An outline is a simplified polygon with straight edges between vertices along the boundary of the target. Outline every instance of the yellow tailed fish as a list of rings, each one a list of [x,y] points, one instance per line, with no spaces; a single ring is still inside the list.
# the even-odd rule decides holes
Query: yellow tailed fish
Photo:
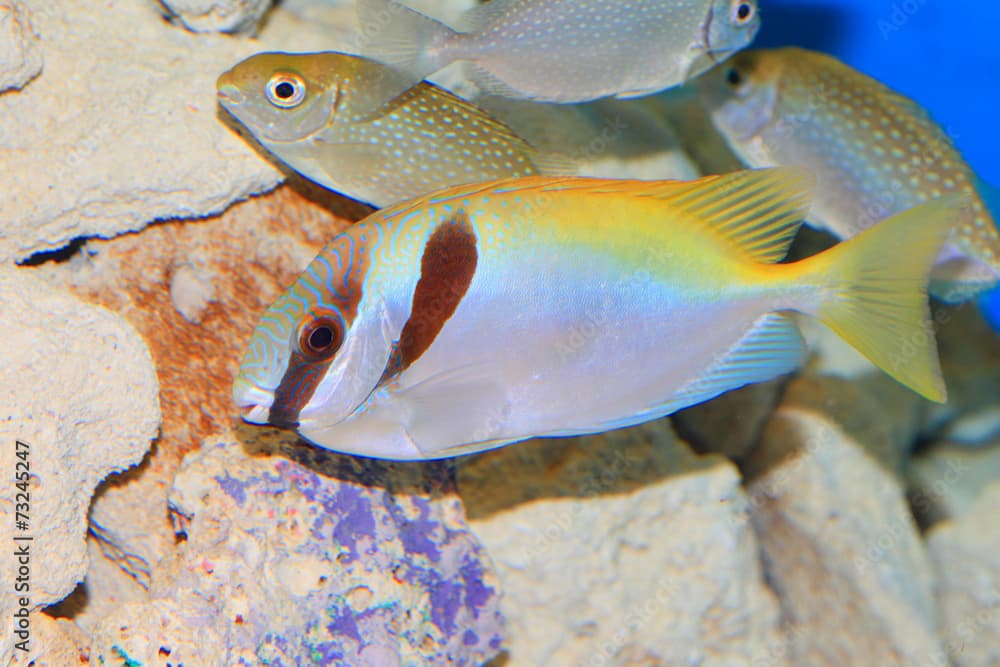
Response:
[[[505,126],[474,105],[428,83],[419,83],[385,104],[373,98],[397,76],[389,68],[362,57],[333,52],[305,54],[261,53],[246,59],[219,77],[217,85],[219,103],[252,133],[256,141],[291,168],[327,188],[380,207],[451,185],[539,173],[537,158],[531,147]]]
[[[823,253],[795,263],[779,264],[808,209],[812,180],[804,171],[775,169],[706,177],[692,182],[535,177],[452,188],[376,212],[334,239],[263,316],[251,339],[234,386],[234,398],[248,422],[292,428],[321,448],[387,459],[433,459],[484,450],[536,436],[567,436],[615,429],[658,418],[740,386],[793,371],[806,351],[788,312],[797,310],[817,317],[894,378],[931,400],[946,398],[927,309],[926,280],[931,265],[953,224],[968,211],[963,197],[943,198],[900,214]]]
[[[699,93],[717,128],[745,164],[752,167],[803,166],[817,174],[817,195],[809,220],[843,239],[910,207],[954,192],[971,198],[974,215],[957,228],[938,259],[931,291],[946,301],[965,301],[1000,280],[1000,234],[983,197],[985,190],[944,132],[919,105],[830,56],[796,48],[744,52],[698,79]]]
[[[464,14],[459,32],[394,0],[358,0],[358,14],[363,36],[362,52],[397,69],[410,82],[418,81],[457,60],[471,63],[481,86],[490,92],[516,98],[565,103],[587,101],[607,96],[630,97],[648,94],[672,87],[720,62],[751,42],[761,24],[756,0],[644,0],[636,2],[613,0],[491,0]]]

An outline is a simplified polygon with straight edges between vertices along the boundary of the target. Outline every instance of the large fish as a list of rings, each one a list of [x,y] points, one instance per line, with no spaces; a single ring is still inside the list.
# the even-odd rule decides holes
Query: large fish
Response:
[[[974,215],[958,228],[944,248],[935,269],[931,292],[947,301],[964,301],[1000,280],[1000,234],[981,193],[977,178],[942,130],[919,105],[830,56],[796,48],[744,52],[698,80],[699,93],[716,126],[747,167],[803,166],[817,174],[817,195],[809,220],[844,239],[898,212],[949,193],[959,193],[971,198]]]
[[[219,77],[217,85],[219,103],[252,133],[261,145],[294,170],[325,187],[379,207],[405,200],[451,185],[535,174],[539,171],[534,150],[507,127],[476,106],[430,84],[420,83],[387,102],[377,97],[386,85],[395,89],[396,76],[389,68],[362,57],[333,52],[305,54],[263,53],[249,57]]]
[[[392,0],[359,0],[358,9],[362,38],[359,46],[365,54],[409,74],[409,81],[418,81],[456,60],[472,63],[480,83],[489,91],[507,96],[554,102],[582,102],[613,95],[624,97],[648,94],[672,87],[726,59],[753,40],[760,24],[756,0],[644,0],[637,2],[617,0],[492,0],[467,12],[460,32]]]
[[[779,264],[808,209],[811,179],[799,170],[777,169],[708,177],[691,182],[532,177],[449,189],[375,213],[334,239],[264,315],[253,335],[234,386],[234,399],[249,422],[292,428],[317,445],[336,451],[392,459],[433,459],[484,450],[535,436],[563,436],[604,431],[655,419],[746,384],[766,380],[797,368],[805,351],[789,310],[816,316],[897,380],[935,402],[945,398],[926,301],[926,279],[932,262],[955,221],[965,214],[968,202],[960,197],[941,199],[899,215],[822,254],[791,264]]]

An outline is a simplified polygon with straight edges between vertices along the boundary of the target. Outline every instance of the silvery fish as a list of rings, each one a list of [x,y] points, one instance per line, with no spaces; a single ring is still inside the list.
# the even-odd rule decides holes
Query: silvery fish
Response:
[[[469,11],[463,18],[463,30],[457,31],[392,0],[358,0],[363,53],[409,74],[409,81],[418,81],[456,60],[471,63],[481,87],[494,94],[552,102],[581,102],[608,96],[630,97],[648,94],[672,87],[726,59],[753,39],[760,25],[756,0],[492,0]]]
[[[534,150],[505,126],[474,105],[430,84],[420,83],[387,102],[372,99],[387,82],[396,81],[394,73],[384,66],[362,57],[333,52],[305,54],[263,53],[250,57],[219,77],[217,85],[219,103],[252,133],[256,141],[291,168],[323,186],[380,207],[451,185],[539,173]]]
[[[1000,233],[982,196],[985,190],[944,132],[919,105],[828,55],[795,48],[744,52],[698,80],[698,90],[716,126],[747,167],[803,166],[818,175],[817,197],[809,220],[845,239],[893,214],[949,193],[959,193],[971,198],[974,215],[956,231],[943,250],[934,274],[932,293],[947,301],[964,301],[1000,280]]]
[[[905,212],[828,251],[796,263],[780,264],[807,211],[812,179],[798,170],[778,169],[708,177],[689,182],[533,177],[451,188],[377,212],[335,238],[262,317],[250,341],[234,386],[234,399],[248,422],[292,428],[317,445],[336,451],[390,459],[434,459],[484,450],[536,436],[566,436],[610,430],[658,418],[745,384],[763,381],[797,368],[806,350],[788,311],[814,315],[897,380],[934,401],[945,398],[928,311],[926,283],[931,263],[968,202],[960,197],[945,198]]]

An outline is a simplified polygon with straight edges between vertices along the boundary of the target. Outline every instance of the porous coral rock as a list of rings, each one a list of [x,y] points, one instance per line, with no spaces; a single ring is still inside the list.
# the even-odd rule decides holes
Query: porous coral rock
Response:
[[[272,0],[159,0],[169,16],[176,16],[188,29],[198,32],[225,32],[252,31],[258,22],[271,7]]]
[[[785,643],[780,631],[777,604],[762,578],[755,538],[749,524],[746,499],[735,467],[718,456],[697,457],[673,433],[667,419],[632,428],[583,438],[533,440],[459,461],[459,486],[474,532],[480,537],[497,566],[503,597],[501,606],[508,624],[511,665],[577,666],[698,664],[708,666],[763,664],[785,665]]]
[[[147,338],[159,377],[164,415],[161,435],[150,457],[140,467],[107,480],[97,492],[91,511],[92,531],[103,547],[101,567],[88,573],[86,588],[89,605],[82,610],[88,627],[94,624],[93,615],[122,600],[123,587],[103,565],[110,558],[142,586],[150,586],[153,569],[162,558],[173,558],[174,540],[167,513],[167,495],[182,457],[208,437],[230,437],[230,425],[239,419],[231,398],[231,384],[247,340],[261,312],[289,285],[327,240],[369,209],[332,195],[307,188],[301,194],[286,186],[239,204],[216,218],[154,225],[140,234],[90,242],[70,261],[20,271],[65,284],[83,298],[100,303],[123,316]],[[199,279],[189,300],[203,303],[194,322],[191,308],[177,309],[176,275],[187,267],[196,267]],[[198,287],[210,286],[210,292],[197,292]]]
[[[28,643],[28,651],[16,651],[11,662],[11,667],[68,667],[90,665],[89,654],[90,638],[72,622],[64,619],[55,619],[43,612],[34,612],[31,616],[31,639]]]
[[[1000,483],[994,481],[964,513],[956,519],[944,522],[932,528],[927,538],[928,549],[938,580],[936,588],[946,655],[935,656],[935,664],[945,665],[949,659],[954,667],[977,667],[1000,664],[1000,521]]]
[[[160,423],[157,381],[148,349],[136,331],[118,316],[101,307],[88,304],[21,269],[0,268],[0,404],[0,464],[12,480],[0,490],[0,531],[4,544],[12,545],[15,536],[30,536],[30,610],[60,601],[83,578],[86,566],[86,522],[91,496],[97,484],[109,474],[137,463],[147,451]],[[18,600],[12,587],[4,586],[0,594],[0,664],[11,656],[11,619]],[[0,581],[13,582],[19,565],[14,557],[0,559]],[[16,462],[31,469],[27,489],[18,489],[13,483]],[[24,524],[15,524],[15,511],[22,512]]]
[[[342,35],[324,26],[282,22],[256,40],[219,35],[197,35],[169,26],[149,3],[124,0],[94,3],[84,0],[40,0],[32,5],[38,30],[46,37],[46,73],[17,95],[0,95],[0,159],[6,192],[0,199],[0,261],[21,260],[37,252],[61,248],[76,237],[106,237],[141,228],[155,219],[193,217],[220,212],[234,201],[272,188],[285,176],[223,121],[216,103],[215,82],[219,74],[250,54],[263,50],[336,48]]]
[[[880,458],[879,452],[899,450],[892,440],[904,437],[878,420],[878,404],[864,399],[862,394],[851,399],[851,384],[830,378],[805,377],[794,380],[785,391],[783,402],[765,428],[758,448],[751,460],[754,477],[748,484],[751,516],[763,549],[766,574],[778,595],[793,665],[919,665],[942,651],[932,593],[933,577],[926,553],[895,470],[897,457]]]
[[[150,602],[129,604],[103,621],[95,632],[94,659],[108,661],[126,659],[148,664],[178,663],[207,666],[305,664],[363,667],[395,665],[480,665],[496,654],[502,641],[495,575],[481,546],[467,529],[461,502],[454,493],[451,463],[390,463],[332,454],[267,430],[246,428],[244,442],[207,441],[201,451],[189,455],[176,478],[171,501],[184,542],[178,547],[180,559],[155,574]]]
[[[43,59],[40,37],[33,25],[32,15],[28,8],[15,0],[0,0],[0,93],[11,88],[22,88],[42,71]]]

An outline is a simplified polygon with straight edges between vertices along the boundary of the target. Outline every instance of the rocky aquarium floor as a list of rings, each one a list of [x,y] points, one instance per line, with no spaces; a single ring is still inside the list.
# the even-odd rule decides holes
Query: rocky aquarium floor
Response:
[[[658,423],[592,437],[533,441],[461,460],[421,464],[387,463],[326,453],[281,432],[240,425],[229,394],[246,339],[260,313],[335,233],[370,210],[282,173],[222,121],[215,103],[215,76],[257,50],[346,48],[351,8],[289,1],[271,12],[257,35],[216,33],[253,25],[269,2],[172,3],[180,16],[167,22],[152,2],[0,1],[0,95],[0,476],[0,665],[481,665],[754,665],[988,666],[1000,664],[1000,342],[972,305],[935,311],[950,403],[934,407],[871,368],[817,327],[808,329],[814,357],[800,375],[737,391]],[[531,120],[559,130],[589,173],[670,178],[736,167],[682,94],[541,112]],[[16,470],[31,471],[19,489]]]

